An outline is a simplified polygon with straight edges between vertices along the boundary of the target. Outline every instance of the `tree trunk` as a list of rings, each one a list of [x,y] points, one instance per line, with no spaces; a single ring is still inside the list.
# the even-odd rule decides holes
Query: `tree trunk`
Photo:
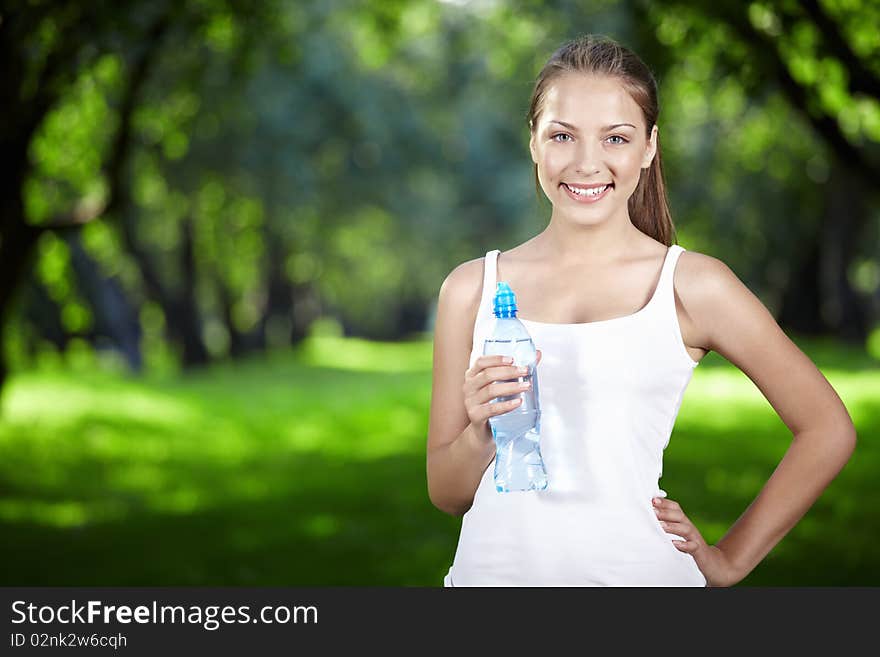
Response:
[[[181,220],[181,266],[183,279],[178,298],[172,305],[176,310],[174,319],[175,335],[182,341],[183,351],[183,362],[185,366],[197,366],[209,362],[209,355],[203,340],[201,329],[202,324],[197,302],[196,291],[197,287],[193,219],[188,215]]]
[[[293,303],[293,288],[286,275],[284,258],[285,256],[284,245],[281,239],[273,234],[268,221],[264,223],[263,238],[267,249],[268,263],[265,283],[267,291],[266,303],[259,324],[259,329],[265,347],[267,328],[269,321],[276,317],[291,318]]]
[[[796,266],[784,293],[779,321],[784,328],[810,335],[822,335],[833,334],[846,341],[864,343],[868,330],[868,314],[865,302],[853,288],[849,280],[848,271],[857,253],[858,240],[867,222],[867,212],[863,200],[867,190],[861,188],[860,179],[837,163],[832,169],[825,191],[826,204],[823,210],[820,228],[808,249],[804,260]]]
[[[235,324],[233,316],[233,301],[229,291],[219,275],[216,279],[217,292],[220,304],[221,314],[229,339],[229,355],[234,358],[242,356],[245,352],[245,348],[243,336],[238,330]]]
[[[170,340],[179,344],[182,349],[182,364],[186,367],[197,366],[207,363],[209,359],[208,353],[201,336],[201,325],[195,301],[195,282],[191,271],[194,267],[190,231],[187,227],[187,220],[183,219],[182,232],[183,281],[181,290],[177,296],[165,286],[157,269],[147,252],[138,242],[135,233],[136,219],[133,206],[120,210],[120,224],[122,231],[123,244],[138,266],[147,296],[161,307],[165,317],[166,333]]]
[[[16,293],[26,273],[30,268],[34,250],[39,234],[38,230],[26,223],[23,205],[21,201],[21,187],[12,191],[12,197],[3,200],[3,213],[1,219],[4,229],[0,238],[0,391],[7,380],[8,370],[4,350],[5,327]]]
[[[70,337],[63,323],[59,306],[51,297],[44,285],[33,277],[24,283],[20,292],[24,295],[21,312],[26,325],[30,325],[28,351],[30,355],[36,354],[39,347],[38,343],[40,339],[48,340],[59,351],[63,351],[66,347]]]
[[[321,313],[321,308],[319,296],[310,283],[292,284],[291,320],[292,320],[290,337],[291,345],[296,346],[308,336],[308,331],[311,324]]]
[[[76,275],[79,290],[88,302],[94,315],[94,332],[96,336],[103,336],[109,339],[124,356],[129,366],[133,371],[138,372],[142,369],[142,360],[140,348],[141,331],[139,319],[136,311],[129,302],[118,280],[106,278],[100,271],[100,267],[82,246],[79,231],[68,231],[65,236],[71,255],[71,264]]]
[[[783,293],[778,322],[784,329],[808,335],[819,335],[827,333],[829,328],[821,313],[820,254],[821,244],[818,235],[810,245],[801,263],[796,263]]]
[[[864,200],[867,190],[862,188],[859,177],[846,166],[838,164],[833,167],[827,188],[827,202],[823,219],[823,240],[824,244],[822,265],[823,293],[824,303],[820,306],[827,323],[838,337],[846,341],[863,344],[868,332],[868,319],[864,300],[860,298],[850,283],[848,272],[857,254],[857,246],[867,221],[868,212]]]

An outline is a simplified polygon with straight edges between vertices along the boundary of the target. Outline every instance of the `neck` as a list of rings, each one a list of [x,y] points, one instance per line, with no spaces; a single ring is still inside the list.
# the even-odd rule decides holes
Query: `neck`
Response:
[[[536,245],[541,247],[545,255],[561,266],[601,265],[620,260],[625,254],[630,253],[642,234],[631,222],[627,213],[595,224],[578,224],[574,220],[558,215],[554,212],[547,228],[536,237]]]

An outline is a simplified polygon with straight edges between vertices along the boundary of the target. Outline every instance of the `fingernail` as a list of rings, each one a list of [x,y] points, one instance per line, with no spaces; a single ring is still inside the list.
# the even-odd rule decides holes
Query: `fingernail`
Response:
[[[505,357],[503,360],[504,363],[509,364],[513,363],[513,358],[509,357]]]
[[[660,503],[660,499],[656,497],[655,496],[652,500],[653,504],[655,505],[659,505]]]

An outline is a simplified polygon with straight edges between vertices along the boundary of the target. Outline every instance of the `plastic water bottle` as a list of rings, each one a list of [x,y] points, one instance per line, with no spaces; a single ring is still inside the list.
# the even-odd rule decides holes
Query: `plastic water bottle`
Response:
[[[528,367],[528,374],[521,378],[508,381],[531,381],[531,387],[523,392],[496,398],[492,402],[501,402],[522,397],[521,404],[509,412],[490,417],[489,422],[496,445],[494,480],[498,492],[542,490],[548,486],[547,476],[539,445],[541,412],[539,402],[538,378],[536,368],[537,353],[533,342],[525,327],[516,316],[517,310],[515,296],[508,284],[502,281],[497,283],[494,299],[495,324],[484,344],[483,355],[502,355],[514,358],[513,367]]]

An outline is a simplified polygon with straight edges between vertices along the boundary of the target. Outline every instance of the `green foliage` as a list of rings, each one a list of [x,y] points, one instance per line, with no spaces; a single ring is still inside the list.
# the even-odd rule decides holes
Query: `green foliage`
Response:
[[[129,197],[116,214],[84,229],[84,245],[106,276],[116,276],[141,316],[163,314],[166,329],[177,319],[146,282],[145,265],[152,265],[161,291],[174,300],[193,289],[202,335],[218,358],[228,354],[234,332],[248,333],[274,322],[281,337],[303,311],[270,309],[270,288],[337,318],[351,334],[396,339],[407,303],[429,312],[443,278],[456,264],[527,240],[547,224],[548,206],[535,200],[524,116],[535,75],[556,45],[588,28],[633,46],[651,66],[660,85],[660,138],[674,219],[684,246],[720,257],[775,309],[821,229],[836,157],[809,119],[826,113],[858,153],[880,141],[880,107],[876,98],[850,90],[855,74],[828,50],[828,38],[796,3],[588,2],[444,3],[433,0],[309,3],[211,3],[200,0],[181,3],[156,55],[132,118],[132,143],[125,174]],[[28,221],[36,224],[106,197],[106,156],[119,125],[120,102],[143,36],[87,61],[40,128],[30,148],[35,170],[25,185]],[[50,249],[40,250],[35,272],[49,288],[70,331],[91,325],[69,267]],[[870,3],[824,2],[825,8],[854,52],[866,62],[878,51],[878,10]],[[771,35],[786,68],[806,96],[806,106],[793,105],[777,86],[761,80],[762,50],[712,11],[725,7],[762,35]],[[868,235],[858,235],[849,278],[861,295],[873,295],[880,219],[869,208]],[[41,26],[34,58],[58,45],[75,11],[54,13]],[[98,16],[121,19],[126,31],[139,22],[125,11],[109,9]],[[192,228],[194,273],[187,273],[186,246]],[[151,319],[151,351],[163,337]],[[12,330],[5,346],[8,354],[20,343]],[[171,343],[162,350],[173,359],[182,347]]]
[[[102,174],[102,163],[114,131],[115,115],[110,105],[121,76],[121,64],[117,56],[108,55],[97,60],[94,65],[83,72],[71,87],[69,92],[46,118],[31,144],[31,157],[34,163],[34,174],[26,183],[25,203],[29,220],[34,223],[40,223],[79,204],[102,201],[106,190]]]
[[[134,119],[134,124],[146,145],[157,145],[161,147],[163,155],[169,160],[178,160],[186,154],[189,146],[188,133],[200,107],[200,98],[192,89],[175,89],[172,93],[162,98],[161,103],[142,105]]]
[[[92,321],[92,312],[78,294],[73,282],[74,278],[70,262],[69,250],[66,244],[51,233],[43,234],[39,245],[38,276],[50,297],[60,308],[62,324],[71,335],[81,333],[89,329]]]
[[[140,307],[139,319],[143,335],[140,344],[144,359],[146,371],[151,375],[158,376],[176,373],[180,368],[180,355],[166,338],[167,332],[166,320],[162,309],[154,302],[147,301]]]
[[[319,279],[322,290],[329,302],[343,314],[350,314],[358,318],[367,328],[380,329],[387,320],[385,316],[388,309],[393,307],[396,296],[403,287],[406,274],[400,252],[401,246],[394,231],[393,218],[385,211],[377,207],[368,207],[360,210],[350,218],[348,222],[336,230],[329,259],[334,265]]]

